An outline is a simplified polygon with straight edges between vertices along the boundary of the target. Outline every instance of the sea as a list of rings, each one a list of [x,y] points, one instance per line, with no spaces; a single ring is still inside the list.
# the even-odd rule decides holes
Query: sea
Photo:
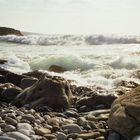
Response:
[[[30,71],[37,70],[44,71],[52,75],[57,75],[73,81],[76,85],[81,86],[100,86],[108,90],[113,88],[122,81],[132,81],[140,84],[140,77],[134,76],[133,77],[133,73],[140,70],[140,36],[108,35],[61,35],[53,35],[33,34],[29,34],[27,33],[23,36],[8,35],[6,36],[0,36],[0,59],[8,60],[8,62],[0,65],[3,68],[19,74],[25,73]],[[62,73],[58,73],[47,71],[51,65],[58,65],[67,70]]]

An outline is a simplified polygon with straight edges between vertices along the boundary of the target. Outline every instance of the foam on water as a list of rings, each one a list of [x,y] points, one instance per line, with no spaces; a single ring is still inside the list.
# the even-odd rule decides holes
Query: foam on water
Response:
[[[0,59],[7,59],[8,63],[0,66],[17,73],[21,73],[39,69],[41,70],[45,70],[49,73],[53,75],[59,75],[64,77],[68,79],[75,80],[76,84],[81,85],[99,85],[108,89],[113,87],[123,80],[130,81],[134,81],[140,84],[140,79],[130,77],[130,73],[137,69],[140,69],[140,44],[123,44],[101,45],[88,45],[85,42],[85,36],[80,36],[81,38],[73,36],[63,36],[63,39],[56,35],[57,36],[51,36],[47,37],[42,36],[40,40],[38,36],[23,36],[25,37],[6,36],[0,37],[0,40],[9,40],[13,42],[15,41],[19,43],[8,43],[4,41],[0,42]],[[49,67],[54,64],[59,65],[63,67],[68,71],[60,74],[52,72],[48,72]],[[49,45],[43,40],[48,40],[58,45]],[[32,44],[39,44],[38,41],[39,40],[45,44],[37,45]],[[82,45],[79,44],[75,42],[81,42]]]
[[[37,45],[93,45],[110,44],[136,44],[140,43],[140,37],[138,36],[123,36],[105,35],[71,35],[30,35],[22,36],[9,35],[5,36],[0,36],[0,41],[4,41],[18,43],[22,44]]]

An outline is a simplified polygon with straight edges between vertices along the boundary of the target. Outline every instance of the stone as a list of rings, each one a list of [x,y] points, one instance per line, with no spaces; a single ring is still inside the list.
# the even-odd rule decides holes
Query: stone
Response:
[[[6,117],[5,120],[5,122],[14,126],[18,125],[17,124],[17,120],[14,119],[10,117]]]
[[[140,86],[137,86],[139,87],[133,89],[129,92],[126,93],[121,96],[116,100],[114,101],[112,105],[111,110],[109,117],[108,123],[109,127],[110,128],[114,130],[120,134],[127,137],[131,139],[135,136],[139,134],[140,134],[140,100]]]
[[[20,129],[17,131],[27,136],[31,136],[32,135],[36,133],[32,130],[24,129]]]
[[[98,132],[90,132],[88,133],[84,133],[78,134],[77,138],[81,138],[86,140],[91,139],[93,139],[102,135]]]
[[[31,140],[29,137],[19,132],[15,131],[16,132],[10,132],[6,133],[6,135],[17,140]]]
[[[20,130],[20,129],[24,129],[30,131],[28,130],[33,130],[33,128],[30,124],[26,123],[18,123],[17,125],[17,129]]]
[[[66,124],[68,125],[63,125],[62,128],[63,130],[67,129],[69,133],[81,133],[82,129],[81,131],[80,125],[79,127],[77,124]]]
[[[109,133],[108,140],[121,140],[121,139],[120,135],[114,132],[110,134]]]
[[[31,86],[36,82],[39,80],[36,78],[30,77],[28,78],[22,78],[20,87],[23,89],[27,88]]]
[[[22,116],[22,119],[25,119],[31,122],[34,122],[35,121],[35,117],[33,115],[29,114],[26,114]]]
[[[7,60],[0,59],[0,65],[3,64],[7,63],[9,61]]]
[[[73,98],[68,81],[61,77],[55,76],[47,76],[45,75],[33,85],[31,87],[27,88],[21,93],[18,95],[17,96],[13,102],[12,105],[15,105],[19,107],[21,106],[28,105],[31,107],[35,108],[44,106],[48,106],[54,109],[55,110],[64,110],[70,107],[70,105],[72,102]]]
[[[3,130],[5,132],[9,132],[16,131],[16,127],[12,125],[6,125]]]
[[[136,135],[138,136],[136,136],[131,140],[140,140],[140,135]]]
[[[96,106],[101,105],[101,104],[105,106],[103,107],[107,109],[111,107],[111,105],[113,102],[117,97],[114,95],[109,94],[111,95],[101,95],[96,93],[91,96],[93,97],[87,97],[79,98],[81,99],[76,102],[76,106],[78,109],[82,106],[86,105],[86,106],[91,108],[96,109]]]
[[[65,71],[66,70],[62,67],[58,65],[52,65],[49,67],[49,71],[58,72],[56,73],[61,73]]]
[[[46,134],[43,136],[49,140],[55,139],[57,137],[53,134]]]
[[[62,132],[58,132],[57,135],[57,140],[66,140],[67,139],[67,135]]]
[[[9,35],[13,34],[11,35],[23,36],[23,34],[18,30],[12,29],[14,28],[4,27],[0,27],[0,36],[5,35]]]
[[[32,135],[31,138],[31,140],[43,140],[42,137],[43,136],[36,135]]]
[[[22,89],[18,87],[14,86],[13,87],[5,89],[2,91],[1,95],[4,101],[8,102],[8,103],[14,100],[14,99],[18,94],[22,92]]]
[[[0,140],[16,140],[16,139],[5,136],[0,136]]]
[[[42,128],[35,129],[35,133],[38,135],[44,136],[46,134],[50,134],[51,132],[51,130],[50,129],[41,127]]]

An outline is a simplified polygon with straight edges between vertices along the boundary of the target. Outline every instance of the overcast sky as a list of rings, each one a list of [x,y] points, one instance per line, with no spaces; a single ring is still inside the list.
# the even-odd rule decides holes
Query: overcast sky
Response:
[[[51,34],[96,34],[106,33],[115,34],[140,34],[140,0],[0,0],[0,26],[4,26],[13,27],[22,31],[35,32]]]

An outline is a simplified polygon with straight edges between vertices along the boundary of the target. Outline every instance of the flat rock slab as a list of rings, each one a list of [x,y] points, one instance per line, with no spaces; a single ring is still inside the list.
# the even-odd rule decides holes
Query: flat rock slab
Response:
[[[139,134],[140,134],[140,86],[139,86],[134,89],[133,89],[128,93],[123,94],[125,95],[120,96],[120,98],[116,99],[112,105],[110,114],[108,122],[109,127],[121,134],[129,138],[131,138]]]

